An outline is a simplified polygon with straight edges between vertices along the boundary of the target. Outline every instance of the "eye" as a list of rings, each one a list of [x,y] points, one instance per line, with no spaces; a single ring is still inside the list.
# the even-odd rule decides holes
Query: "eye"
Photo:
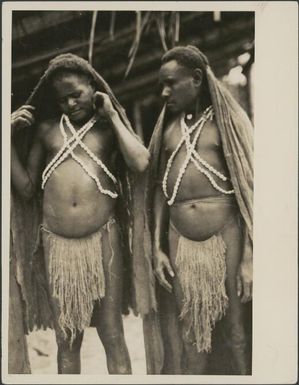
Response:
[[[74,93],[73,92],[72,97],[77,98],[79,98],[81,94],[81,91],[79,91]]]
[[[64,97],[62,98],[58,98],[58,102],[59,104],[63,104],[66,103],[66,98]]]

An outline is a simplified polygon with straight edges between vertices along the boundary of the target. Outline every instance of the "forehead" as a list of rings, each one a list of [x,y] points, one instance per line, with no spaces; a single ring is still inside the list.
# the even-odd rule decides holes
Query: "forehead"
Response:
[[[79,87],[83,85],[88,85],[89,83],[89,78],[84,74],[75,73],[69,72],[62,72],[53,75],[52,83],[54,88],[57,90],[66,87]]]
[[[159,72],[159,77],[162,78],[172,77],[173,78],[179,78],[189,76],[193,75],[192,74],[192,70],[180,64],[175,60],[170,61],[163,64],[162,65]]]

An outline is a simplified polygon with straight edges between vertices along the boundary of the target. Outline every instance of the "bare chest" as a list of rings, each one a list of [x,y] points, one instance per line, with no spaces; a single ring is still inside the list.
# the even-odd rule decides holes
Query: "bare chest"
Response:
[[[193,146],[197,153],[216,154],[222,151],[221,144],[221,140],[219,131],[216,125],[213,121],[207,121],[204,125],[201,130],[196,129],[187,138],[183,136],[182,130],[179,122],[175,122],[169,125],[166,130],[164,134],[164,144],[166,152],[168,155],[172,154],[175,150],[179,149],[178,150],[178,155],[186,154],[188,146]],[[179,143],[181,145],[178,149]]]
[[[56,154],[64,148],[66,150],[70,148],[78,155],[86,156],[88,151],[99,157],[106,157],[108,154],[113,152],[114,146],[114,138],[113,131],[107,126],[102,126],[97,122],[89,131],[82,135],[81,136],[79,130],[74,133],[67,129],[62,130],[58,124],[52,127],[52,129],[48,131],[44,137],[44,145],[47,152],[48,156],[52,156]]]

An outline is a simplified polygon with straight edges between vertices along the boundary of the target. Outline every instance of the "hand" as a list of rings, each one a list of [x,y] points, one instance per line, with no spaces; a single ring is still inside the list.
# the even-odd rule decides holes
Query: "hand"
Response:
[[[32,114],[35,109],[35,107],[30,105],[23,105],[18,109],[11,114],[11,135],[13,135],[14,134],[16,130],[30,126],[34,123],[35,120],[33,114]]]
[[[166,270],[171,277],[174,277],[174,273],[171,266],[168,256],[163,252],[159,250],[155,252],[154,261],[155,274],[159,282],[168,292],[172,292],[172,287],[166,279],[164,269],[166,269]]]
[[[253,272],[253,268],[252,259],[247,259],[249,260],[242,260],[239,267],[239,271],[237,277],[237,292],[239,297],[241,297],[241,303],[245,303],[251,300],[252,298],[252,290]]]
[[[94,95],[94,105],[95,109],[99,114],[104,116],[106,117],[110,117],[111,115],[112,114],[116,112],[111,101],[109,96],[105,93],[97,91],[96,91]]]

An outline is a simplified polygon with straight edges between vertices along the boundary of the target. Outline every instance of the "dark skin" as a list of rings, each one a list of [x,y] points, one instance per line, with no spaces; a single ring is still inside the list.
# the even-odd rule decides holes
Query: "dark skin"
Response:
[[[177,240],[173,234],[169,241],[169,256],[164,252],[162,242],[168,227],[170,219],[180,234],[195,241],[203,241],[222,230],[230,219],[237,214],[237,209],[229,205],[217,204],[202,204],[199,199],[221,196],[220,192],[215,189],[204,175],[195,168],[194,164],[190,161],[182,180],[175,201],[176,205],[168,206],[160,185],[156,189],[154,199],[154,219],[155,223],[154,246],[154,261],[156,277],[161,285],[170,292],[174,290],[179,310],[181,308],[183,296],[175,264],[176,248]],[[199,68],[192,70],[181,65],[174,60],[162,64],[159,75],[160,83],[162,87],[162,96],[166,103],[166,107],[172,118],[165,128],[160,163],[160,173],[159,180],[163,179],[167,161],[181,139],[180,117],[191,113],[193,118],[185,123],[189,126],[199,119],[205,107],[204,98],[202,94],[202,72]],[[231,306],[236,308],[230,310],[230,313],[239,314],[239,305],[252,299],[252,257],[247,253],[243,253],[243,245],[235,239],[242,239],[242,234],[238,232],[236,223],[234,231],[223,231],[223,237],[227,246],[227,264],[231,278],[227,283]],[[223,153],[220,134],[216,124],[215,120],[206,122],[196,146],[196,151],[211,165],[223,174],[229,176],[228,170]],[[185,347],[189,363],[185,373],[201,374],[205,372],[206,355],[202,353],[198,354],[194,346],[185,341]],[[168,194],[171,196],[180,168],[186,156],[186,148],[183,144],[174,160],[168,179]],[[230,181],[216,181],[225,190],[233,189]],[[166,272],[170,275],[171,280],[166,279]]]
[[[108,168],[111,172],[115,172],[115,156],[120,150],[130,170],[141,172],[148,166],[149,154],[146,148],[127,130],[113,106],[107,94],[96,91],[87,77],[73,73],[64,73],[52,81],[60,111],[67,114],[76,131],[96,113],[106,118],[106,124],[98,120],[93,127],[84,137],[82,141]],[[114,213],[116,200],[100,192],[95,183],[75,160],[69,157],[57,167],[45,185],[43,204],[43,225],[51,231],[64,237],[77,238],[92,234],[103,226]],[[112,226],[110,235],[111,248],[108,241],[108,233],[102,232],[104,274],[106,279],[106,294],[100,305],[97,330],[106,352],[108,370],[110,374],[126,374],[131,373],[130,359],[124,338],[121,314],[122,279],[122,259],[119,235],[117,226]],[[26,168],[20,163],[12,141],[11,173],[14,186],[23,197],[27,199],[34,195],[41,169],[55,156],[64,143],[59,127],[59,119],[43,121],[39,126]],[[80,350],[83,333],[77,336],[72,348],[69,345],[69,339],[65,339],[57,325],[56,334],[58,349],[58,373],[80,373]],[[79,146],[73,151],[99,179],[104,187],[111,191],[115,191],[115,186],[102,169],[93,162],[83,149]],[[23,106],[12,114],[11,129],[13,139],[14,132],[34,123],[34,106]],[[52,306],[56,321],[59,315],[59,308],[56,301],[52,297]],[[95,101],[99,97],[103,100],[99,107],[95,110]],[[109,265],[112,247],[114,251],[113,264]],[[46,267],[48,261],[46,256]]]

